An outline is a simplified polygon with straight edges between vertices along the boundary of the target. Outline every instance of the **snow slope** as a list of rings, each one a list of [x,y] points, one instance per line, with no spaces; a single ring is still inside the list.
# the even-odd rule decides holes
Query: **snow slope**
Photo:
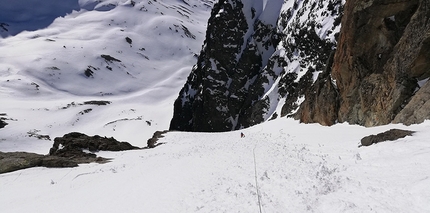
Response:
[[[282,118],[249,128],[243,131],[247,137],[240,139],[239,132],[217,133],[192,133],[172,132],[160,141],[166,143],[150,150],[129,151],[116,153],[112,152],[102,152],[98,155],[114,158],[111,163],[82,165],[77,168],[61,169],[34,168],[0,175],[0,200],[2,212],[195,212],[259,212],[258,195],[260,199],[262,212],[430,212],[430,170],[428,170],[430,155],[429,131],[430,122],[408,127],[393,125],[370,128],[341,124],[330,127],[300,124],[295,121]],[[358,142],[365,135],[378,133],[393,127],[415,130],[416,134],[393,142],[386,142],[367,147],[357,148]]]
[[[76,168],[51,169],[33,168],[0,175],[0,212],[256,212],[277,212],[430,212],[429,130],[430,122],[411,126],[392,125],[370,128],[341,124],[330,127],[300,124],[292,120],[281,118],[243,130],[247,138],[239,138],[239,132],[217,133],[193,133],[171,132],[159,141],[165,143],[154,149],[120,152],[98,152],[100,156],[113,159],[107,164],[83,164]],[[96,0],[70,1],[73,6],[60,14],[48,14],[53,22],[34,31],[25,23],[19,26],[28,30],[0,38],[0,116],[9,124],[0,130],[0,151],[25,151],[46,154],[54,141],[36,138],[47,134],[51,139],[72,131],[110,136],[142,147],[155,130],[167,129],[172,114],[173,102],[196,60],[195,56],[202,47],[206,23],[213,1],[195,0],[162,0],[144,1]],[[359,140],[364,136],[381,132],[394,127],[418,131],[413,136],[368,147],[357,148]],[[94,105],[85,102],[93,100],[110,101],[108,105]],[[35,6],[35,1],[25,1],[24,10]],[[101,55],[108,55],[120,61],[104,59]],[[9,23],[7,27],[11,30],[16,25]],[[23,1],[14,1],[14,6]]]

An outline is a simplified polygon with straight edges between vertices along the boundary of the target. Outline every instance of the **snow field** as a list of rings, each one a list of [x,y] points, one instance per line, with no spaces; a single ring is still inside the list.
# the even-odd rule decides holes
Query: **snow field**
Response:
[[[0,201],[7,212],[25,212],[29,210],[48,212],[56,212],[60,209],[66,212],[250,212],[258,212],[258,205],[254,166],[257,170],[257,178],[263,212],[426,212],[430,210],[428,206],[430,183],[428,167],[430,147],[428,142],[429,134],[426,130],[430,123],[406,127],[399,125],[392,125],[370,128],[340,124],[330,127],[300,124],[295,121],[287,119],[279,119],[244,130],[246,138],[240,138],[240,132],[218,133],[193,133],[171,132],[159,141],[165,143],[154,149],[120,152],[99,152],[100,156],[114,158],[110,163],[81,165],[77,168],[65,169],[34,168],[0,175]],[[400,127],[417,131],[414,136],[361,148],[357,147],[359,140],[366,135]]]

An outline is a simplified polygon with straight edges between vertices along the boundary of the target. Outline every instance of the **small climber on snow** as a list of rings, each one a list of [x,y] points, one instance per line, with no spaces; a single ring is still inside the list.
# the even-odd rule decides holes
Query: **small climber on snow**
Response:
[[[245,136],[243,132],[241,132],[241,138],[244,138]]]

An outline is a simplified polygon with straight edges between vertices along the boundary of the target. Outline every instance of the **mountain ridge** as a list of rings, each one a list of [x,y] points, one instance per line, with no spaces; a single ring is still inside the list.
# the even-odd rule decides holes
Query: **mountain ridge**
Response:
[[[229,131],[248,127],[281,116],[293,117],[305,123],[319,123],[325,125],[332,125],[338,122],[345,122],[367,126],[384,125],[392,122],[413,124],[430,118],[430,109],[425,98],[427,92],[425,85],[430,75],[428,58],[430,51],[428,44],[430,37],[429,16],[430,10],[426,1],[371,0],[364,4],[359,1],[283,1],[272,3],[279,10],[277,22],[263,24],[257,16],[245,17],[240,14],[260,14],[255,5],[265,1],[220,1],[215,5],[208,23],[205,44],[200,55],[198,63],[193,69],[175,104],[170,129],[188,131]],[[413,108],[419,101],[420,112],[413,114]],[[220,28],[233,29],[231,33]],[[229,20],[217,21],[224,16]],[[239,23],[254,23],[249,25]],[[260,50],[262,46],[266,52]],[[252,36],[248,37],[251,30]]]

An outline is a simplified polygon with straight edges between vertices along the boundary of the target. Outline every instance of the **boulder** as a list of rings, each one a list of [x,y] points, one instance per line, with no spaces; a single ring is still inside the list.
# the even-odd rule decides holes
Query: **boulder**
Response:
[[[368,146],[381,142],[388,141],[392,141],[396,140],[400,138],[403,138],[407,136],[411,136],[414,132],[414,131],[405,130],[395,129],[388,130],[388,131],[374,135],[367,136],[361,139],[361,146]]]

